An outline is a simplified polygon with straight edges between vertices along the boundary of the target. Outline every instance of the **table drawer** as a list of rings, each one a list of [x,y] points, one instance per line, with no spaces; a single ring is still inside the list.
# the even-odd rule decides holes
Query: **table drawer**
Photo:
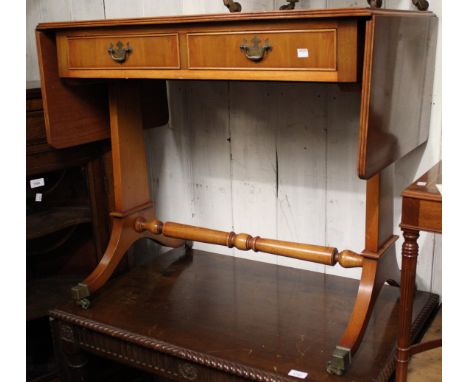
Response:
[[[345,22],[318,26],[314,24],[304,25],[300,28],[285,30],[263,30],[192,33],[187,33],[188,69],[197,70],[214,70],[295,71],[330,72],[351,71],[351,76],[355,81],[356,73],[357,47],[357,24]]]
[[[75,70],[107,70],[136,69],[140,70],[169,69],[180,69],[178,33],[145,33],[137,34],[133,33],[85,34],[68,34],[58,34],[57,38],[60,67],[62,73]]]

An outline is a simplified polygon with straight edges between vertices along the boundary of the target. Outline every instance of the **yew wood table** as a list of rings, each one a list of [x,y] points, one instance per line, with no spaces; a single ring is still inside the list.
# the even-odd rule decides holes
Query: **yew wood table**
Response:
[[[410,331],[412,315],[418,252],[418,246],[417,241],[420,231],[425,231],[437,233],[442,233],[442,196],[437,187],[438,184],[442,185],[442,163],[440,162],[402,192],[402,220],[400,225],[403,231],[404,241],[402,252],[401,289],[400,312],[399,320],[400,324],[399,331],[396,376],[397,382],[403,382],[407,380],[408,363],[411,355],[438,347],[442,345],[442,339],[416,344],[411,346]]]
[[[113,279],[95,295],[92,309],[84,310],[72,302],[51,312],[52,329],[63,381],[86,381],[88,352],[177,381],[301,381],[288,375],[292,369],[306,373],[305,381],[387,381],[394,371],[398,319],[398,289],[388,286],[383,288],[362,343],[347,374],[341,377],[329,375],[323,367],[347,323],[359,282],[355,280],[253,261],[180,248],[161,256],[155,261]],[[417,292],[415,298],[413,337],[420,332],[429,314],[438,304],[438,296],[429,293]]]
[[[348,370],[357,354],[379,294],[386,282],[397,287],[400,275],[395,254],[396,237],[393,231],[393,163],[428,140],[434,66],[437,19],[433,13],[359,8],[351,8],[234,14],[228,14],[44,23],[38,25],[36,31],[48,142],[59,149],[111,137],[113,166],[115,210],[111,213],[113,222],[111,238],[102,259],[94,271],[72,289],[73,297],[83,308],[89,308],[93,298],[106,283],[131,245],[142,238],[148,238],[168,247],[178,248],[194,241],[230,247],[245,251],[263,252],[328,265],[362,269],[360,284],[348,322],[328,362],[323,364],[331,374],[342,375]],[[357,175],[366,182],[366,218],[363,236],[364,248],[358,252],[329,245],[281,241],[282,232],[274,239],[158,220],[149,190],[143,130],[167,124],[168,118],[166,80],[183,80],[280,81],[341,84],[343,91],[352,90],[360,95],[361,103],[354,111],[355,120],[360,121],[356,157]],[[91,310],[101,308],[96,304]]]

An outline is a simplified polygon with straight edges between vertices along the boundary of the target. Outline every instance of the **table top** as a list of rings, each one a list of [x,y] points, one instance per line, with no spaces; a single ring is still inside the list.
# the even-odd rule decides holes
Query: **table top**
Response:
[[[211,367],[220,367],[224,364],[257,370],[260,375],[278,375],[278,380],[290,380],[287,376],[291,369],[307,372],[309,381],[342,381],[385,380],[392,371],[392,357],[397,330],[399,289],[386,286],[381,293],[360,350],[353,359],[353,365],[344,378],[326,374],[326,365],[350,316],[358,286],[358,281],[334,276],[193,250],[189,256],[181,248],[165,254],[149,265],[139,267],[124,275],[114,279],[96,295],[89,310],[83,310],[72,303],[50,313],[53,317],[116,337],[130,338],[144,346],[164,351],[181,358],[185,357]],[[428,293],[418,292],[415,301],[415,315],[419,315],[415,326],[422,326],[421,310],[426,311],[437,304],[437,297]]]
[[[402,192],[402,196],[405,197],[423,200],[427,200],[439,202],[442,202],[442,195],[436,185],[442,185],[442,162],[440,161],[427,172],[419,178],[408,187]]]
[[[304,9],[286,11],[274,10],[276,11],[229,13],[167,16],[136,18],[93,20],[38,23],[37,30],[78,28],[89,27],[125,26],[134,25],[143,25],[191,23],[209,23],[250,20],[270,20],[279,19],[283,20],[294,19],[319,18],[360,17],[370,17],[374,15],[383,15],[392,16],[396,15],[427,16],[435,15],[429,11],[413,11],[390,9],[356,8],[351,8]]]

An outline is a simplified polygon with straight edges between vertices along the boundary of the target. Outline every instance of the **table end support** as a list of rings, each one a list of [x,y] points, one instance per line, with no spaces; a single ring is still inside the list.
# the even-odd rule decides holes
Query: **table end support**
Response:
[[[327,366],[327,372],[331,374],[342,375],[348,370],[351,364],[352,357],[358,350],[365,332],[377,298],[383,286],[387,282],[393,286],[397,286],[399,281],[399,271],[396,259],[395,244],[398,236],[392,236],[381,248],[377,253],[363,252],[365,257],[363,266],[362,275],[353,311],[338,346],[335,349]]]

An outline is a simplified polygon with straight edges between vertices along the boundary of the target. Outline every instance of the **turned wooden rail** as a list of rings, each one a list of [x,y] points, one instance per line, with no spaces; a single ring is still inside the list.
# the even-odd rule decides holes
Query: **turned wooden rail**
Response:
[[[363,256],[352,251],[346,250],[339,252],[335,247],[330,247],[275,240],[262,238],[258,236],[254,237],[248,234],[222,231],[170,222],[164,223],[158,220],[146,221],[144,218],[140,217],[135,220],[134,228],[138,232],[148,231],[154,234],[158,235],[162,234],[167,237],[207,243],[226,246],[230,248],[234,247],[240,250],[252,250],[256,252],[263,252],[332,266],[338,263],[345,268],[362,267],[363,261]]]

